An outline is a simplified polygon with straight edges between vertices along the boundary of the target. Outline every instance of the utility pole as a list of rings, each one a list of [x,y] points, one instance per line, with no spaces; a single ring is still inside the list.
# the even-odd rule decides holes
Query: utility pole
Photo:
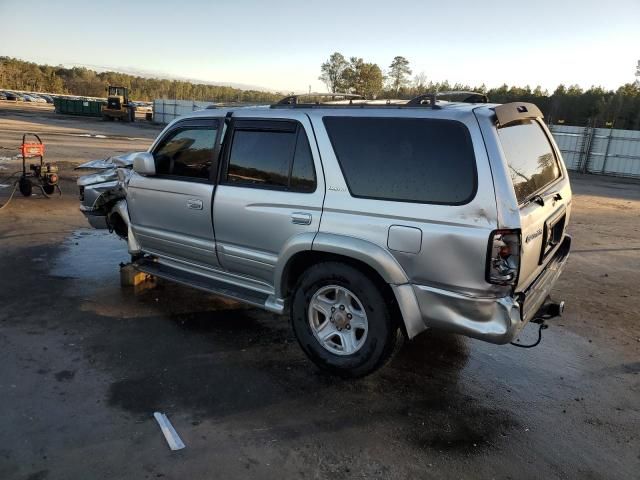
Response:
[[[635,75],[636,79],[635,81],[636,85],[640,85],[640,60],[638,60],[636,68],[636,72]]]

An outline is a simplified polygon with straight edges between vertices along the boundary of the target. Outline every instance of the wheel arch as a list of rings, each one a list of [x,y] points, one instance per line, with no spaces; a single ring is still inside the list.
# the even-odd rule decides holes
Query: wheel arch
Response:
[[[376,283],[394,310],[393,314],[406,337],[412,338],[426,328],[421,316],[417,301],[403,269],[392,255],[384,249],[370,242],[352,237],[319,233],[311,243],[298,242],[295,248],[289,248],[287,257],[276,266],[275,279],[275,293],[278,298],[288,298],[300,277],[307,268],[320,262],[335,261],[347,264],[363,272]]]
[[[320,258],[332,255],[336,258],[341,258],[348,262],[356,262],[369,268],[387,284],[392,285],[400,285],[408,283],[408,277],[398,262],[388,251],[373,243],[365,240],[347,236],[333,234],[319,233],[314,238],[308,234],[296,236],[285,246],[275,269],[275,292],[277,296],[286,297],[287,287],[290,281],[291,269],[301,262],[301,257],[312,259],[316,257]]]

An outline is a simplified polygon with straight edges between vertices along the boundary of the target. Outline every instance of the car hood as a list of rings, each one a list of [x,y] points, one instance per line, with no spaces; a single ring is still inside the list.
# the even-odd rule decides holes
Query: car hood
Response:
[[[104,159],[93,160],[77,166],[74,170],[87,169],[100,170],[104,169],[125,168],[131,168],[133,164],[133,152],[121,155],[108,157]]]

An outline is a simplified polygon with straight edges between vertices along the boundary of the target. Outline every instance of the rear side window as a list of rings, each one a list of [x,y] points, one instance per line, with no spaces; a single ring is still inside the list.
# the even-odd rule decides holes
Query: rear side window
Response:
[[[513,125],[498,129],[498,134],[508,165],[510,175],[518,202],[521,203],[551,183],[560,176],[560,169],[555,155],[547,137],[539,124],[531,119]]]
[[[238,121],[234,128],[226,175],[227,184],[287,190],[299,192],[314,192],[316,187],[316,180],[313,160],[307,136],[302,126],[295,123],[252,120],[250,121]]]
[[[349,189],[353,196],[398,201],[456,205],[468,203],[475,195],[477,182],[475,156],[468,129],[460,122],[448,120],[412,118],[324,117],[324,122]]]
[[[304,192],[313,192],[315,189],[315,171],[310,146],[306,134],[301,131],[298,136],[292,169],[291,173],[290,184],[292,190]]]
[[[286,187],[288,183],[288,175],[290,160],[293,155],[296,137],[295,133],[251,130],[236,130],[233,137],[227,177],[228,181],[233,183],[263,186],[277,186]]]

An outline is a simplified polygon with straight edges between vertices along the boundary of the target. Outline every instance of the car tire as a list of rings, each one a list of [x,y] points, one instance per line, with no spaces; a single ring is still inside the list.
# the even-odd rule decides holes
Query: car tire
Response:
[[[336,375],[353,378],[367,375],[382,367],[391,357],[401,343],[401,333],[392,315],[392,308],[377,284],[355,267],[340,262],[324,262],[315,265],[306,270],[297,283],[290,306],[291,321],[294,333],[302,349],[317,366]],[[330,308],[335,310],[332,314]]]

